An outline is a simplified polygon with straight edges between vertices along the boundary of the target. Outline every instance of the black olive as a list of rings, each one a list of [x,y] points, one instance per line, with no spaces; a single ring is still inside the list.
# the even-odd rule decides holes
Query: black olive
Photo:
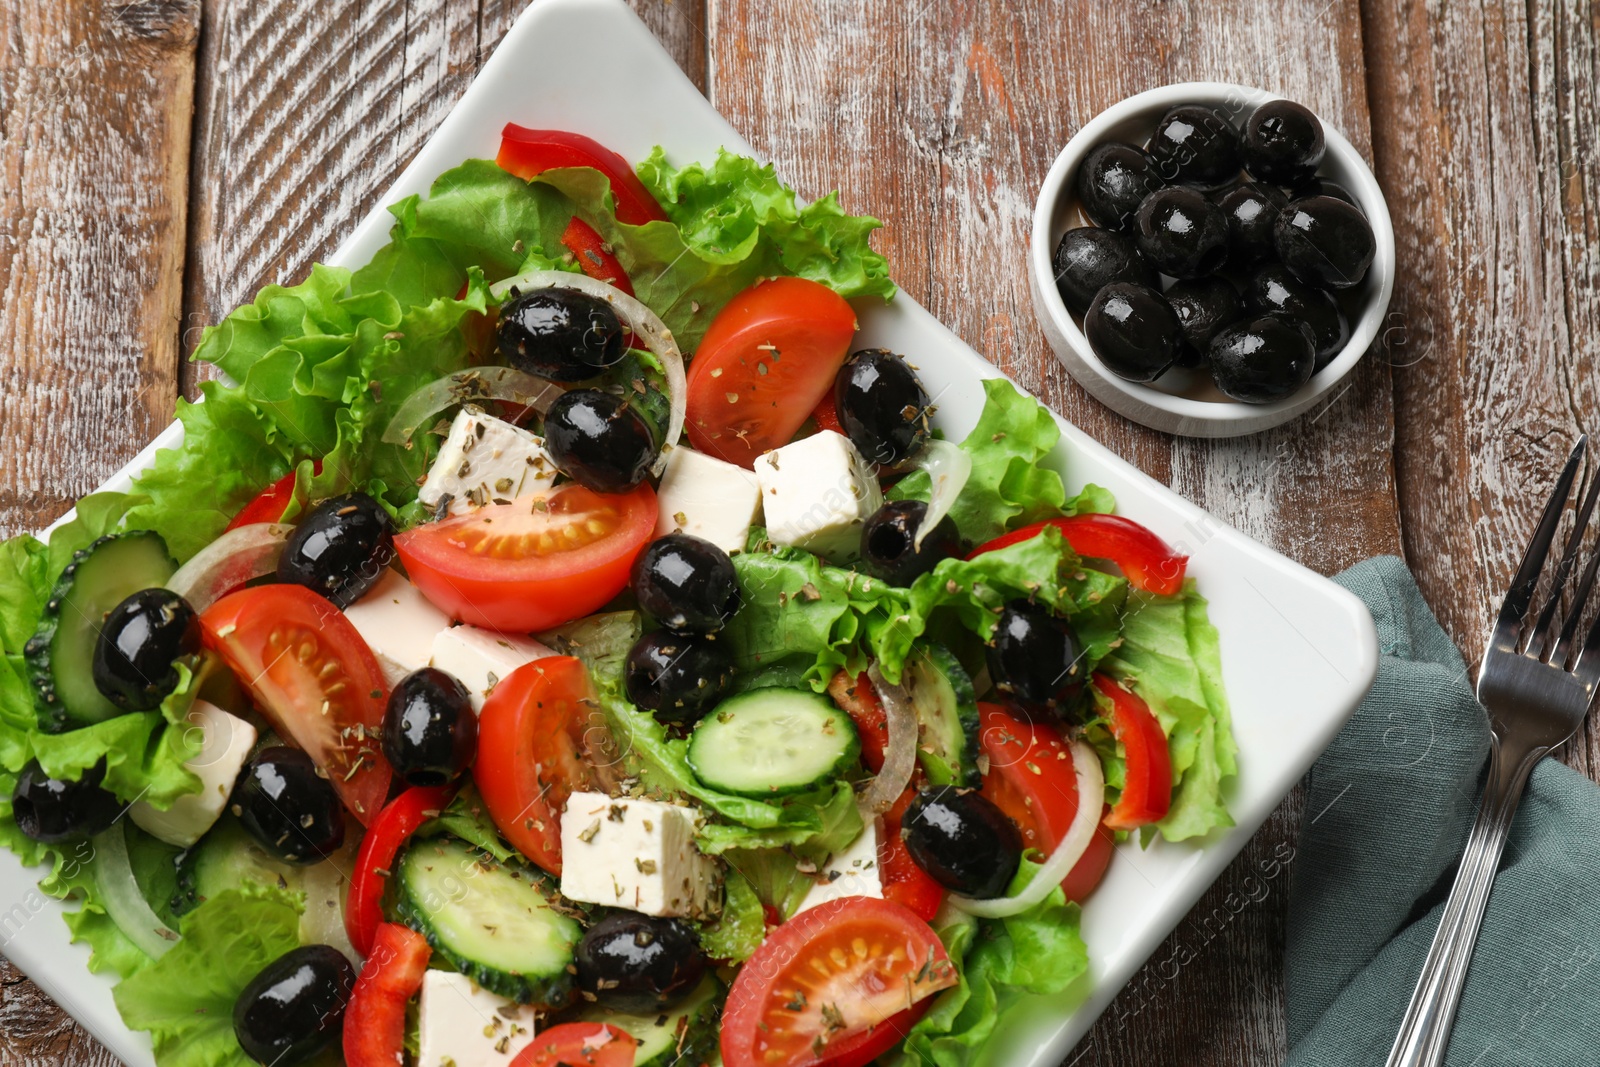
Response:
[[[175,690],[179,680],[175,660],[199,652],[200,632],[197,616],[188,601],[170,589],[150,588],[130,595],[109,613],[99,633],[92,662],[92,676],[97,689],[115,705],[126,711],[146,711],[156,709],[164,698]]]
[[[634,561],[630,578],[630,586],[641,608],[664,626],[679,632],[712,633],[722,628],[740,606],[738,578],[729,554],[711,541],[677,531],[653,540]]]
[[[1157,272],[1139,253],[1129,235],[1095,227],[1079,227],[1065,233],[1057,247],[1053,261],[1057,288],[1065,304],[1075,314],[1082,316],[1102,287],[1113,282],[1132,282],[1155,288],[1160,284]]]
[[[1246,169],[1256,178],[1285,185],[1293,185],[1313,177],[1325,154],[1325,137],[1321,121],[1308,109],[1292,101],[1279,99],[1267,102],[1257,107],[1245,121],[1241,141],[1241,155]]]
[[[1211,338],[1219,329],[1235,320],[1241,314],[1241,303],[1238,293],[1228,281],[1217,277],[1178,281],[1165,292],[1165,298],[1177,317],[1188,351],[1204,353]]]
[[[1081,689],[1080,649],[1076,636],[1067,621],[1055,615],[1043,604],[1021,600],[1008,603],[1002,611],[986,650],[989,672],[997,690],[1027,712],[1062,712],[1067,704]]]
[[[849,439],[868,462],[892,466],[920,451],[929,436],[928,416],[929,398],[919,378],[899,355],[883,349],[867,349],[854,352],[839,370],[835,382],[835,401],[839,421]]]
[[[1175,278],[1192,278],[1212,274],[1227,261],[1230,232],[1227,219],[1220,207],[1195,189],[1175,185],[1152,193],[1141,205],[1136,215],[1135,234],[1138,249],[1156,269]]]
[[[306,753],[282,745],[264,748],[247,761],[235,784],[229,805],[243,826],[268,853],[287,863],[305,865],[327,858],[341,847],[345,837],[344,810],[335,790]]]
[[[233,1005],[234,1032],[244,1053],[258,1063],[284,1067],[304,1063],[334,1042],[341,1035],[345,1012],[357,975],[345,955],[327,945],[308,945],[291,950],[263,968],[245,987]]]
[[[909,806],[903,819],[901,834],[910,856],[927,874],[949,890],[980,900],[1005,895],[1020,865],[1023,848],[1022,836],[1014,821],[978,792],[946,786],[919,792]]]
[[[706,636],[657,631],[641,636],[629,652],[624,669],[624,682],[627,695],[634,704],[652,711],[659,722],[689,724],[697,721],[725,696],[733,671],[730,657],[723,644]]]
[[[605,301],[571,289],[550,288],[518,295],[501,306],[496,330],[498,351],[512,366],[532,374],[562,382],[574,382],[588,379],[620,361],[627,352],[624,327],[613,308]]]
[[[1102,288],[1084,318],[1084,333],[1095,354],[1114,373],[1131,381],[1146,382],[1156,379],[1172,365],[1178,356],[1182,335],[1178,318],[1163,296],[1150,287],[1133,283],[1114,283]]]
[[[1314,178],[1306,182],[1294,186],[1289,196],[1291,200],[1320,196],[1327,196],[1343,201],[1360,210],[1360,205],[1353,195],[1342,185],[1333,181],[1321,178]]]
[[[1217,388],[1231,398],[1249,403],[1268,403],[1287,398],[1307,382],[1313,371],[1315,356],[1310,328],[1279,315],[1266,315],[1222,329],[1213,339],[1207,353]]]
[[[477,721],[468,691],[460,680],[441,670],[427,666],[405,676],[390,693],[383,721],[382,750],[394,772],[411,786],[441,786],[459,779],[474,759],[477,740]]]
[[[1320,368],[1346,346],[1350,335],[1348,320],[1334,295],[1326,290],[1303,284],[1279,264],[1268,264],[1257,269],[1248,280],[1245,296],[1246,306],[1256,314],[1279,313],[1310,327],[1315,345],[1316,369]]]
[[[701,982],[707,970],[706,958],[691,927],[678,920],[618,911],[607,915],[585,932],[575,949],[576,984],[605,1009],[634,1014],[655,1014],[682,1002]]]
[[[1362,282],[1374,257],[1376,244],[1370,224],[1358,208],[1330,196],[1316,196],[1289,202],[1275,224],[1275,247],[1282,262],[1295,276],[1308,284],[1335,289],[1349,288]]]
[[[862,563],[870,573],[894,586],[908,587],[920,576],[932,570],[942,559],[962,556],[962,541],[954,521],[946,514],[924,537],[919,548],[914,546],[915,536],[927,513],[928,505],[921,501],[902,500],[885,503],[863,525],[860,551]]]
[[[88,769],[76,780],[56,779],[45,774],[37,761],[28,763],[17,778],[12,800],[12,814],[19,830],[27,837],[46,844],[55,844],[70,840],[91,837],[111,827],[122,811],[122,805],[114,795],[101,787],[107,769],[103,760]]]
[[[392,518],[373,497],[363,493],[351,493],[322,501],[311,508],[288,537],[276,571],[279,582],[304,585],[343,608],[356,601],[377,583],[395,556]]]
[[[546,447],[559,468],[580,484],[599,493],[623,493],[632,489],[645,479],[658,452],[650,425],[626,399],[594,389],[570,390],[554,401],[544,424]]]
[[[1131,227],[1135,210],[1147,195],[1165,184],[1152,157],[1143,149],[1127,143],[1112,141],[1098,145],[1084,158],[1078,170],[1076,185],[1079,201],[1086,216],[1097,226],[1117,230],[1125,230]]]
[[[1169,182],[1179,182],[1204,188],[1215,188],[1235,179],[1241,168],[1237,133],[1227,118],[1215,109],[1200,105],[1181,105],[1169,109],[1158,123],[1149,148],[1160,176]]]
[[[1275,254],[1274,227],[1280,212],[1287,202],[1282,192],[1274,186],[1253,182],[1244,182],[1220,195],[1216,200],[1227,221],[1230,243],[1229,261],[1238,265],[1250,264]]]

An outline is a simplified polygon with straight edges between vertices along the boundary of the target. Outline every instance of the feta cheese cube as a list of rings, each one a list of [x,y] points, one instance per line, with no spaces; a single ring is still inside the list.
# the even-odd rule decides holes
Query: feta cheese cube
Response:
[[[839,564],[858,558],[862,525],[884,502],[876,475],[846,436],[826,430],[761,455],[755,462],[768,535],[774,543],[805,548]]]
[[[743,550],[746,545],[749,527],[760,522],[761,508],[760,487],[754,474],[738,466],[680,445],[669,452],[658,492],[659,514],[656,537],[675,532],[684,532],[712,542],[731,554]]]
[[[432,640],[431,665],[459,679],[469,691],[475,712],[481,713],[486,700],[500,680],[525,664],[555,654],[552,650],[530,638],[501,634],[469,625],[461,625],[439,631]]]
[[[450,626],[450,618],[425,598],[423,594],[395,570],[389,569],[367,594],[346,609],[346,616],[376,656],[388,684],[392,687],[408,674],[430,664],[435,637]]]
[[[419,500],[430,509],[437,508],[442,498],[449,496],[448,514],[459,515],[489,503],[508,503],[521,495],[549,488],[558,471],[544,447],[543,438],[467,405],[456,416],[447,437],[420,490]]]
[[[881,819],[863,810],[864,829],[848,847],[832,856],[819,872],[817,884],[809,891],[797,909],[797,913],[829,901],[851,896],[883,897],[881,874],[878,866],[879,844],[882,831]]]
[[[424,974],[418,1007],[419,1029],[418,1067],[505,1067],[535,1039],[535,1015],[531,1006],[521,1004],[480,988],[464,974],[430,969]]]
[[[583,792],[570,795],[561,821],[562,857],[561,893],[571,900],[634,910],[652,916],[704,917],[720,906],[720,882],[715,861],[699,852],[694,840],[702,819],[697,809],[648,800],[610,797],[603,793]]]
[[[128,812],[137,826],[166,843],[186,848],[195,844],[216,821],[224,810],[236,779],[257,737],[257,729],[249,723],[203,700],[196,700],[187,717],[189,723],[203,732],[201,751],[185,762],[185,767],[198,776],[202,784],[201,791],[179,797],[167,810],[161,810],[142,800],[132,804]]]

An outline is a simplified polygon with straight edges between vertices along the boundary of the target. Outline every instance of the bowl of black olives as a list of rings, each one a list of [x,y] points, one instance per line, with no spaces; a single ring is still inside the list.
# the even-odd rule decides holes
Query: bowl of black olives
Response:
[[[1099,400],[1130,419],[1163,431],[1194,437],[1228,437],[1257,432],[1289,421],[1329,398],[1377,337],[1391,298],[1395,259],[1393,230],[1384,198],[1369,167],[1349,141],[1305,106],[1259,89],[1201,81],[1171,85],[1132,96],[1099,114],[1071,139],[1048,172],[1035,208],[1028,275],[1038,315],[1049,341],[1071,375]]]

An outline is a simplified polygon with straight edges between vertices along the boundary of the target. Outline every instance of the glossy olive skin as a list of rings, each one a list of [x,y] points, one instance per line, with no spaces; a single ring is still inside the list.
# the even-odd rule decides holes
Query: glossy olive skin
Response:
[[[395,556],[393,519],[373,497],[363,493],[351,493],[322,501],[311,508],[288,537],[276,571],[279,582],[303,585],[343,608],[360,598],[378,581]]]
[[[1318,196],[1291,201],[1281,213],[1274,229],[1275,245],[1279,258],[1296,277],[1308,284],[1333,289],[1349,288],[1362,282],[1373,260],[1376,246],[1372,229],[1364,215],[1351,205],[1329,196]]]
[[[45,774],[37,761],[29,762],[18,776],[12,800],[13,816],[19,830],[27,837],[48,845],[91,837],[111,827],[121,813],[123,805],[113,794],[101,788],[106,768],[103,759],[75,781],[52,778]]]
[[[1352,193],[1342,185],[1330,180],[1319,178],[1313,178],[1305,182],[1294,186],[1288,199],[1303,199],[1315,196],[1328,196],[1345,202],[1360,210],[1360,205]]]
[[[1060,714],[1081,689],[1080,644],[1067,621],[1055,615],[1043,604],[1020,600],[1008,603],[1000,614],[994,633],[986,647],[986,658],[990,674],[997,690],[1025,712]]]
[[[1129,380],[1143,382],[1153,381],[1172,366],[1179,354],[1182,336],[1178,318],[1163,296],[1150,287],[1132,283],[1113,283],[1102,288],[1083,319],[1085,335],[1097,357],[1114,373]]]
[[[1312,112],[1300,104],[1281,99],[1266,102],[1257,107],[1245,121],[1241,137],[1240,150],[1245,168],[1256,178],[1284,185],[1295,185],[1313,177],[1325,154],[1325,138],[1322,124]]]
[[[1005,895],[1020,865],[1023,841],[1017,825],[989,799],[974,791],[945,786],[919,792],[908,808],[902,822],[901,835],[914,862],[947,890],[981,900]]]
[[[382,726],[382,752],[397,775],[410,786],[441,786],[460,779],[474,759],[477,742],[477,717],[473,710],[469,692],[459,678],[429,666],[410,673],[395,686],[388,699]]]
[[[235,783],[229,807],[257,843],[270,854],[289,864],[308,865],[326,858],[341,848],[345,837],[344,809],[329,780],[319,775],[311,758],[305,753],[282,745],[263,749],[248,760]]]
[[[868,572],[894,586],[907,587],[923,574],[932,570],[942,559],[962,556],[962,540],[954,521],[947,514],[924,536],[919,549],[914,546],[915,536],[928,511],[928,505],[922,501],[902,500],[885,503],[863,525],[861,540],[861,562]]]
[[[644,1014],[666,1010],[683,1001],[703,980],[708,964],[692,929],[681,921],[616,910],[586,930],[574,951],[577,987],[603,1007],[621,1012]]]
[[[1279,313],[1310,327],[1313,335],[1317,370],[1342,349],[1349,340],[1350,329],[1347,317],[1332,293],[1300,282],[1280,264],[1267,264],[1257,269],[1248,280],[1245,293],[1246,307],[1256,314]]]
[[[1158,170],[1155,160],[1143,149],[1127,143],[1111,141],[1094,147],[1080,164],[1075,183],[1080,204],[1085,214],[1096,226],[1116,230],[1129,230],[1137,207],[1147,195],[1166,184]]]
[[[1053,259],[1057,289],[1068,308],[1076,315],[1084,315],[1102,287],[1113,282],[1132,282],[1155,288],[1160,284],[1157,272],[1151,264],[1140,255],[1131,237],[1122,233],[1096,227],[1080,227],[1066,232],[1057,246]]]
[[[928,414],[929,396],[916,374],[901,356],[884,349],[863,349],[850,355],[835,378],[835,403],[839,421],[849,439],[868,462],[892,467],[920,451],[929,436]]]
[[[670,630],[693,633],[711,633],[721,629],[741,605],[737,576],[729,555],[717,545],[693,535],[677,532],[655,539],[634,559],[629,584],[642,609]]]
[[[1312,374],[1315,361],[1312,337],[1309,329],[1281,315],[1266,315],[1224,328],[1211,342],[1208,353],[1215,385],[1227,396],[1246,403],[1268,403],[1286,398],[1303,386]]]
[[[1218,277],[1178,281],[1163,294],[1178,319],[1187,352],[1204,353],[1209,342],[1218,330],[1238,318],[1242,311],[1242,303],[1237,292],[1229,282]]]
[[[1227,262],[1230,234],[1228,222],[1221,208],[1198,190],[1175,185],[1152,193],[1141,205],[1136,215],[1135,236],[1138,250],[1157,270],[1178,279],[1201,277],[1215,272]]]
[[[1216,201],[1227,220],[1230,246],[1229,263],[1243,266],[1275,255],[1274,227],[1280,212],[1287,202],[1282,192],[1274,186],[1255,182],[1245,182],[1221,194]]]
[[[624,687],[630,702],[653,712],[657,720],[664,723],[693,724],[724,698],[733,674],[733,667],[724,643],[703,635],[679,634],[663,630],[641,635],[630,651],[624,665]]]
[[[341,1037],[345,1011],[357,977],[352,964],[341,952],[327,945],[311,945],[295,948],[263,968],[242,990],[233,1008],[233,1026],[240,1045],[247,1056],[259,1063],[287,1067],[307,1061]]]
[[[624,493],[636,487],[648,474],[658,452],[650,425],[625,399],[599,390],[582,389],[568,391],[555,401],[547,415],[544,426],[546,447],[558,467],[581,485],[600,493]]]
[[[622,359],[627,350],[624,327],[613,308],[607,302],[574,290],[550,288],[522,294],[505,303],[500,309],[496,329],[497,349],[509,364],[525,372],[561,382],[575,382],[590,379]]]
[[[1241,168],[1238,134],[1227,118],[1215,109],[1200,105],[1179,105],[1168,110],[1159,120],[1148,150],[1156,163],[1158,172],[1167,182],[1178,182],[1206,189],[1216,188],[1236,178]]]
[[[126,711],[153,711],[177,686],[179,678],[174,661],[200,651],[200,631],[197,617],[190,603],[173,591],[154,587],[132,594],[108,613],[98,638],[92,663],[93,679],[97,689],[118,707]]]

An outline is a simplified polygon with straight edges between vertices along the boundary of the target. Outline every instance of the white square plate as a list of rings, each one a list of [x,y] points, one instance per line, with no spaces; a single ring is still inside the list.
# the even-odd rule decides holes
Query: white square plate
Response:
[[[1091,973],[1066,994],[1032,1005],[1009,1020],[987,1051],[988,1062],[1043,1067],[1060,1063],[1110,1001],[1221,872],[1316,758],[1360,702],[1376,673],[1376,633],[1367,611],[1354,595],[1220,523],[1059,418],[1064,438],[1051,460],[1072,489],[1092,480],[1115,493],[1119,511],[1149,526],[1190,558],[1189,572],[1211,603],[1211,617],[1222,635],[1223,670],[1241,753],[1228,804],[1238,825],[1196,844],[1122,845],[1103,885],[1084,910],[1083,932],[1091,954]],[[751,155],[752,148],[718,115],[621,0],[540,0],[520,17],[465,95],[380,203],[427,191],[432,179],[470,157],[494,157],[505,122],[583,132],[634,161],[660,143],[676,163],[711,160],[720,146]],[[38,892],[37,877],[8,853],[0,853],[0,949],[131,1067],[153,1065],[148,1037],[128,1031],[113,1005],[110,977],[89,975],[87,946],[69,944],[61,905]],[[940,396],[937,422],[951,438],[963,437],[978,418],[983,392],[972,383],[1001,373],[903,293],[889,305],[861,300],[861,344],[887,347],[914,357],[931,394]],[[385,243],[393,217],[381,205],[359,224],[329,262],[354,268],[364,263]],[[123,491],[159,448],[176,445],[182,430],[176,422],[102,488]],[[613,76],[598,81],[587,75],[601,62]]]

